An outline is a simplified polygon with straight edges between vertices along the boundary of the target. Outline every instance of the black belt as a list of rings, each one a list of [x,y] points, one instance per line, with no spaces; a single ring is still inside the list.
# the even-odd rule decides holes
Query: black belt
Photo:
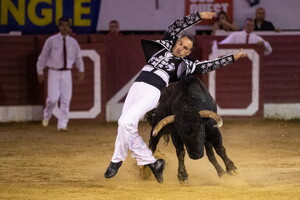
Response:
[[[72,70],[67,68],[62,68],[58,69],[52,68],[49,67],[49,69],[59,71],[61,71]]]
[[[141,71],[139,75],[136,79],[135,82],[144,82],[153,86],[159,89],[160,90],[166,87],[166,83],[161,77],[156,74],[152,72],[146,71]]]
[[[62,68],[57,70],[61,71],[72,70],[67,68],[66,68]]]

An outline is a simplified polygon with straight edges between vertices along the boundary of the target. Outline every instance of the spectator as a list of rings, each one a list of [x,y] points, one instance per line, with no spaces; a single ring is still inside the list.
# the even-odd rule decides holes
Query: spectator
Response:
[[[253,30],[258,31],[275,31],[275,27],[274,26],[271,22],[265,20],[265,9],[261,7],[260,7],[256,9],[255,20],[254,19],[255,25],[255,29]]]
[[[119,28],[119,24],[118,21],[114,20],[111,20],[109,23],[109,31],[107,35],[110,36],[115,36],[122,35]]]
[[[262,45],[264,46],[265,54],[266,55],[268,55],[272,53],[272,48],[269,43],[269,42],[266,41],[261,37],[254,33],[253,34],[254,26],[254,20],[250,18],[247,18],[244,26],[244,30],[231,33],[230,35],[219,43],[220,44],[255,44]]]
[[[217,30],[232,31],[236,31],[237,29],[234,23],[230,23],[230,20],[228,14],[224,11],[220,11],[217,15],[217,16],[216,20],[213,26],[213,29],[211,35],[215,35]]]
[[[73,37],[69,36],[70,30],[70,22],[68,18],[62,17],[59,21],[59,33],[47,39],[41,52],[38,58],[37,65],[38,80],[41,84],[45,78],[43,74],[44,68],[48,68],[48,94],[46,102],[46,106],[43,113],[43,121],[42,123],[44,127],[48,126],[49,121],[52,115],[52,112],[59,99],[60,102],[60,114],[58,117],[58,123],[57,127],[58,131],[67,131],[67,125],[69,120],[68,116],[69,112],[70,103],[72,95],[72,76],[71,69],[75,63],[79,71],[78,79],[83,81],[84,75],[84,64],[80,52],[80,48],[78,43]]]

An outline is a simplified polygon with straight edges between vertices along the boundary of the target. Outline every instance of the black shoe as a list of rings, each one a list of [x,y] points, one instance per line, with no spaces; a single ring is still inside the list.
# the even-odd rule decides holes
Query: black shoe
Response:
[[[121,161],[117,163],[110,162],[110,164],[107,169],[104,175],[106,179],[107,178],[111,178],[117,174],[118,170],[121,166],[122,165],[122,161]]]
[[[165,165],[165,161],[163,159],[159,159],[154,163],[146,165],[150,168],[158,182],[161,183],[163,182],[163,172]]]

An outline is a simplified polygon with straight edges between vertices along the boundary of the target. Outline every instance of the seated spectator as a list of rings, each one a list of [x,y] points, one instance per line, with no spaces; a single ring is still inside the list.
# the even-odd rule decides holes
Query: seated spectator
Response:
[[[109,23],[109,31],[107,35],[110,36],[115,36],[122,35],[119,29],[119,25],[118,21],[114,20],[111,20]]]
[[[237,29],[234,23],[230,23],[230,20],[228,14],[224,11],[220,11],[217,15],[217,16],[216,20],[213,26],[213,29],[211,35],[215,35],[217,30],[232,31],[236,31]]]
[[[265,55],[268,55],[272,53],[272,48],[269,43],[269,42],[266,41],[261,37],[254,33],[253,34],[254,26],[254,20],[250,18],[247,18],[244,26],[244,30],[235,32],[232,33],[219,43],[220,44],[254,44],[263,45],[265,50]]]
[[[253,30],[258,31],[275,31],[275,27],[274,26],[271,22],[265,20],[265,9],[261,7],[260,7],[256,9],[255,20],[254,19],[255,25],[255,29]]]

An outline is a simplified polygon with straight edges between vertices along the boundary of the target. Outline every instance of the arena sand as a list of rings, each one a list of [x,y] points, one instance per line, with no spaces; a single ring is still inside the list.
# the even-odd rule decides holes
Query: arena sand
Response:
[[[22,199],[75,199],[113,199],[172,200],[176,199],[185,200],[201,199],[205,200],[212,199],[245,200],[249,199],[264,200],[300,199],[300,121],[245,121],[225,120],[224,125],[221,129],[225,146],[229,157],[233,160],[238,169],[239,175],[219,178],[206,156],[199,160],[192,160],[186,157],[186,164],[189,175],[189,184],[180,184],[177,180],[177,160],[173,144],[164,145],[162,140],[155,156],[166,159],[166,167],[164,173],[164,184],[158,184],[150,172],[136,165],[135,161],[130,155],[113,179],[105,179],[103,175],[109,163],[113,152],[117,126],[113,123],[99,123],[84,121],[77,121],[71,120],[68,133],[56,133],[56,122],[52,120],[49,127],[43,128],[40,123],[0,123],[0,200],[11,199],[15,200]],[[150,129],[145,123],[140,123],[140,133],[147,143]],[[223,167],[223,162],[219,160]]]

